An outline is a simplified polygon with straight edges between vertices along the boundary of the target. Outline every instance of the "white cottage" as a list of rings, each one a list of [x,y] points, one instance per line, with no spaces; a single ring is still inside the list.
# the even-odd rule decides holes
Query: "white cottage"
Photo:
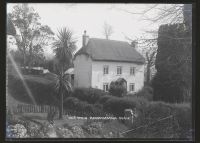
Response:
[[[83,36],[83,45],[81,49],[75,54],[74,63],[74,87],[91,87],[101,89],[108,91],[110,83],[120,78],[124,79],[127,84],[127,92],[136,92],[142,88],[144,84],[144,64],[145,60],[143,56],[140,54],[132,47],[126,42],[111,40],[92,38],[86,35],[86,30]]]

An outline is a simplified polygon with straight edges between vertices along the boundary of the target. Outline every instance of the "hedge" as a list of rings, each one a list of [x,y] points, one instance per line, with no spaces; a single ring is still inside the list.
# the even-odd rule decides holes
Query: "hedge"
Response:
[[[26,85],[28,90],[30,90],[31,95],[32,95],[35,100],[37,104],[44,105],[58,105],[58,101],[55,95],[57,95],[56,94],[52,86],[52,82],[48,80],[43,77],[34,76],[28,75],[22,75],[24,79],[23,80],[18,77],[20,76],[9,74],[8,77],[8,86],[7,86],[9,94],[15,99],[21,102],[32,104],[33,103],[31,98],[30,98],[25,86]],[[24,80],[25,85],[23,83]]]
[[[132,94],[130,93],[125,96],[126,98],[128,96],[133,97],[137,96],[138,97],[142,97],[148,100],[148,101],[152,101],[153,99],[153,88],[150,86],[149,85],[145,85],[143,88],[136,93]]]
[[[76,88],[73,93],[72,96],[77,98],[83,101],[87,101],[89,103],[93,104],[97,102],[101,96],[103,96],[107,94],[107,93],[102,90],[93,88]]]
[[[136,98],[138,97],[132,98],[126,98],[112,97],[108,99],[106,99],[108,100],[104,102],[103,105],[104,110],[114,114],[116,116],[124,116],[124,110],[128,108],[132,108],[130,109],[136,108],[140,110],[142,111],[140,112],[143,112],[143,108],[145,108],[147,103],[147,101],[145,99],[141,98]]]
[[[67,111],[67,109],[72,109],[76,112],[80,112],[78,113],[81,114],[83,116],[105,116],[106,114],[107,113],[102,110],[102,105],[98,104],[90,104],[85,101],[82,101],[75,97],[70,96],[72,97],[67,97],[65,101],[64,102],[64,107]]]
[[[145,107],[144,112],[140,112],[140,113],[139,117],[135,119],[134,125],[130,128],[136,128],[141,126],[145,126],[144,127],[137,130],[133,133],[133,131],[131,134],[131,132],[127,134],[127,137],[136,137],[140,139],[141,135],[146,137],[147,138],[166,138],[187,139],[191,139],[192,137],[192,111],[191,107],[187,104],[183,103],[184,104],[169,104],[162,102],[150,102],[146,109]]]

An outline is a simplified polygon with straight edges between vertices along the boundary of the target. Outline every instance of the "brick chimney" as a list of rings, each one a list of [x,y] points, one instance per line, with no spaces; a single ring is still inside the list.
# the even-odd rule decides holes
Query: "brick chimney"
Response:
[[[138,42],[135,40],[131,42],[131,46],[135,49],[139,48],[138,47]]]
[[[89,40],[89,36],[87,35],[86,34],[86,30],[85,30],[83,35],[82,44],[83,47],[87,45]]]

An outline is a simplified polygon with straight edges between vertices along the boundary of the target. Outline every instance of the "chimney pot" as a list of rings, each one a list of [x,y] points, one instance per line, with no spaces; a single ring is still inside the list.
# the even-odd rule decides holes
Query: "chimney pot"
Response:
[[[87,35],[86,34],[86,30],[84,30],[84,32],[82,42],[83,42],[82,45],[83,47],[87,45],[89,40],[89,36]]]

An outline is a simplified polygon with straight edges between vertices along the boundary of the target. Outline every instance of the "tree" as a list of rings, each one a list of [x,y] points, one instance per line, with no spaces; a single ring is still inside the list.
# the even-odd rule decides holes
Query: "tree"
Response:
[[[59,96],[60,101],[59,114],[59,118],[62,119],[63,115],[63,105],[64,95],[69,94],[71,90],[72,92],[72,87],[67,76],[64,72],[69,68],[72,63],[73,56],[73,52],[76,50],[76,46],[75,44],[76,42],[74,38],[73,37],[73,32],[68,29],[64,28],[59,31],[58,32],[57,38],[58,38],[53,44],[54,51],[56,55],[57,63],[57,72],[55,88]]]
[[[131,40],[131,46],[132,44],[132,47],[137,49],[145,58],[146,62],[146,83],[149,84],[150,84],[152,72],[152,70],[155,65],[155,59],[157,51],[157,36],[154,36],[154,38],[148,38],[148,39],[143,37],[137,38],[139,39],[133,40],[133,39],[126,36],[125,36],[130,42]],[[139,46],[135,46],[135,44],[133,44],[132,43],[135,43],[137,40],[137,45]]]
[[[170,4],[164,5],[155,4],[151,5],[148,5],[145,10],[143,10],[140,12],[136,12],[128,10],[122,9],[121,10],[128,13],[132,15],[140,15],[140,19],[142,20],[146,20],[150,22],[150,24],[156,24],[154,23],[161,24],[166,24],[181,23],[185,23],[186,26],[191,36],[192,18],[192,5],[190,4]],[[157,53],[157,41],[158,37],[157,34],[155,35],[157,36],[152,36],[155,38],[145,38],[145,35],[143,38],[137,39],[142,46],[139,47],[143,49],[142,51],[143,55],[147,56],[146,57],[147,65],[147,82],[149,81],[150,69],[150,67],[154,66],[156,53]],[[149,33],[153,35],[159,32],[155,31],[146,31],[146,33]],[[156,14],[151,14],[153,12]],[[190,45],[188,48],[191,47]],[[187,51],[190,53],[192,52]],[[188,40],[187,37],[186,40]]]
[[[28,4],[18,4],[13,7],[13,9],[12,13],[9,13],[8,16],[11,20],[12,18],[13,23],[18,30],[18,34],[16,36],[16,40],[18,48],[21,53],[23,57],[23,66],[27,65],[31,66],[33,63],[34,59],[38,59],[37,54],[41,55],[43,46],[44,46],[48,45],[51,38],[53,38],[54,33],[51,30],[47,25],[41,25],[41,23],[39,21],[40,18],[38,14],[33,8],[28,6]],[[39,48],[40,50],[37,49]]]
[[[112,26],[108,24],[105,22],[103,28],[103,34],[107,40],[108,40],[110,36],[114,33]]]
[[[184,5],[182,4],[149,4],[142,8],[141,8],[138,10],[133,7],[132,9],[117,8],[116,6],[116,10],[117,9],[130,14],[132,15],[136,15],[140,17],[139,20],[144,20],[150,22],[150,24],[160,23],[158,24],[160,25],[170,23],[170,24],[177,23],[182,23],[183,21],[183,13]]]
[[[184,23],[180,24],[164,25],[160,26],[158,36],[158,48],[156,57],[156,61],[155,66],[156,64],[157,73],[155,79],[153,80],[154,94],[154,100],[160,100],[173,103],[176,102],[183,102],[188,95],[188,91],[190,91],[191,87],[191,79],[192,79],[189,65],[192,66],[189,64],[192,60],[187,58],[191,56],[190,55],[190,37],[188,37],[188,33],[185,28],[185,27]]]
[[[109,93],[114,96],[121,97],[125,95],[126,95],[127,91],[127,84],[126,80],[122,79],[124,78],[120,78],[115,81],[112,81],[110,84]]]
[[[16,30],[13,23],[12,24],[12,19],[11,21],[10,17],[7,17],[7,34],[10,35],[15,36],[16,34]]]

